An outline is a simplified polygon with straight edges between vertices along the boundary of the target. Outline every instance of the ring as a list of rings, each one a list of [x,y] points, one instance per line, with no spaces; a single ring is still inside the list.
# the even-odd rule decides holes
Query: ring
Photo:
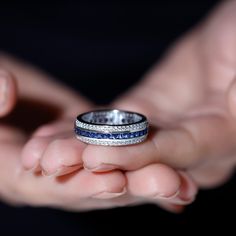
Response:
[[[101,145],[110,146],[123,146],[127,145],[136,144],[142,142],[147,138],[148,134],[148,123],[147,119],[144,115],[134,112],[127,111],[114,109],[107,109],[105,110],[97,110],[84,113],[78,116],[75,122],[75,133],[77,138],[82,141],[89,144]]]

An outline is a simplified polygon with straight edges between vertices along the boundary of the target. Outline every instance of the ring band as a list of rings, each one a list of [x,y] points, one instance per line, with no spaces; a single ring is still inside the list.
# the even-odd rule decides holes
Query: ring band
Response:
[[[86,143],[98,145],[121,146],[136,144],[142,142],[147,138],[148,132],[148,123],[147,119],[144,115],[134,112],[127,111],[114,109],[107,109],[105,110],[97,110],[84,113],[78,116],[75,122],[75,133],[77,138],[82,141]]]

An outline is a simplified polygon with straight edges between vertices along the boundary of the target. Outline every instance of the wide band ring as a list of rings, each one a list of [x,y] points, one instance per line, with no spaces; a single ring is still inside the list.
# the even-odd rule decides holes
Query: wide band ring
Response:
[[[112,109],[108,109],[104,110],[96,110],[80,114],[77,118],[75,122],[75,133],[77,138],[82,141],[86,143],[98,145],[121,146],[135,144],[142,142],[147,138],[148,132],[148,123],[147,119],[144,115],[134,112]]]

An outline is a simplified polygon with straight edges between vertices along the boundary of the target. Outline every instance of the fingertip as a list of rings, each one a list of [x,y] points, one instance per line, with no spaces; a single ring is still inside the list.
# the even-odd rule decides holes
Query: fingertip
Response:
[[[59,176],[74,172],[75,171],[82,168],[82,153],[85,145],[84,144],[77,141],[76,139],[72,138],[56,138],[50,143],[48,147],[43,154],[43,155],[40,161],[40,164],[43,170],[45,175],[50,176]]]
[[[198,190],[197,186],[193,180],[187,173],[183,171],[179,171],[179,173],[181,180],[181,185],[178,198],[180,198],[183,202],[190,203],[194,200],[197,194]]]
[[[82,157],[83,163],[85,168],[88,170],[95,172],[100,172],[100,166],[106,164],[108,167],[109,163],[108,161],[107,163],[107,158],[108,160],[111,155],[110,152],[111,147],[106,147],[100,146],[100,147],[92,145],[87,145],[83,152]],[[115,154],[116,153],[113,153],[113,159]]]
[[[95,194],[92,195],[92,198],[103,199],[109,199],[118,197],[125,194],[127,192],[126,185],[126,178],[124,174],[120,171],[111,171],[113,172],[109,172],[101,174],[92,174],[96,176],[97,181],[97,185],[100,190]]]
[[[67,178],[66,184],[61,186],[59,191],[62,191],[63,199],[64,203],[65,199],[71,202],[77,202],[81,199],[94,199],[109,199],[116,198],[126,193],[126,178],[124,174],[120,171],[114,171],[107,173],[100,174],[94,173],[89,172],[82,168],[79,172],[73,175],[70,175],[70,178],[65,177]],[[57,181],[61,181],[64,177],[63,176],[56,179]]]
[[[38,129],[37,128],[33,135],[35,136],[39,136],[43,137],[52,136],[58,135],[67,132],[72,132],[73,128],[73,122],[72,120],[68,118],[69,119],[64,119],[40,126]]]
[[[127,175],[129,190],[132,194],[152,199],[156,199],[171,198],[177,194],[179,190],[181,185],[181,181],[180,177],[177,172],[168,166],[163,164],[153,164],[145,167],[141,169],[135,171],[127,172]]]
[[[16,102],[17,92],[17,88],[16,81],[12,74],[7,71],[3,70],[0,70],[0,116],[3,116],[9,113],[13,108]]]
[[[157,205],[163,209],[171,213],[178,214],[184,213],[182,212],[185,210],[185,206],[181,205],[174,204],[166,202],[158,202]]]
[[[182,205],[188,205],[192,203],[195,200],[198,190],[197,186],[189,175],[183,171],[178,171],[179,176],[181,181],[181,184],[179,190],[176,195],[170,198],[163,198],[163,199],[167,204]]]
[[[46,138],[36,137],[38,138],[33,138],[26,143],[22,150],[21,159],[22,166],[27,170],[31,170],[36,169],[39,164],[40,159],[50,140],[48,139],[50,138]]]

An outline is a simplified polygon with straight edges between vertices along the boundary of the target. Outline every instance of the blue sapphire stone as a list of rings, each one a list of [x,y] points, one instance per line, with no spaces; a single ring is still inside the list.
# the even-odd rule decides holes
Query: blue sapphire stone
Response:
[[[134,138],[134,136],[135,138],[134,133],[130,133],[130,138]]]
[[[112,138],[115,139],[120,139],[120,137],[121,135],[117,133],[116,134],[112,134]]]
[[[148,130],[149,129],[146,129],[139,131],[127,133],[128,132],[122,133],[102,133],[92,132],[77,128],[75,128],[75,133],[82,136],[99,139],[126,139],[138,137],[142,136],[147,134]]]

